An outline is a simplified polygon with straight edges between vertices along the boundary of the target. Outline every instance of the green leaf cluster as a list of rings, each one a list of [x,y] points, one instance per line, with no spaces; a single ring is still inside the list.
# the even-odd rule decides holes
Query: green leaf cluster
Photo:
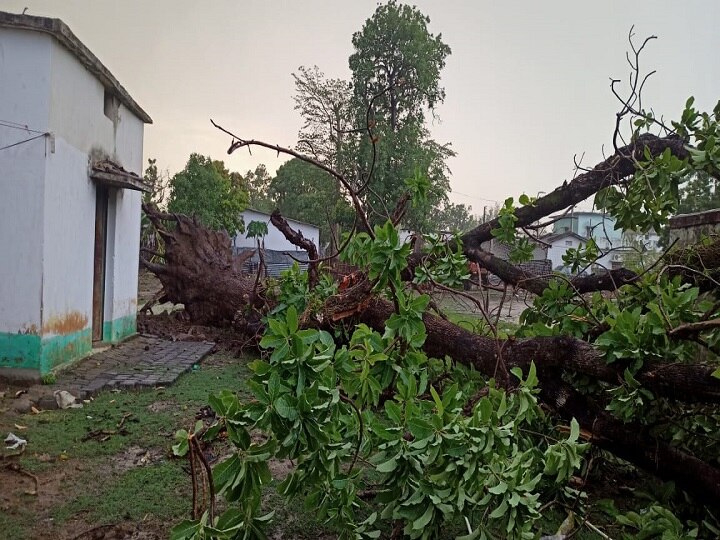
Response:
[[[244,230],[241,213],[248,205],[248,195],[242,185],[242,180],[239,174],[233,173],[226,169],[222,161],[216,161],[208,157],[192,153],[184,169],[174,175],[170,181],[171,192],[168,207],[168,211],[196,217],[209,228],[226,231],[232,236],[238,231]]]

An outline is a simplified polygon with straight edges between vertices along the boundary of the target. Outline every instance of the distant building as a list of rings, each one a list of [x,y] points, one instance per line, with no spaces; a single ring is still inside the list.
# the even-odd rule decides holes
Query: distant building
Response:
[[[596,262],[593,269],[610,269],[622,266],[624,261],[628,254],[637,250],[644,251],[658,251],[660,238],[654,231],[639,233],[615,229],[616,221],[614,217],[599,212],[581,211],[572,211],[566,215],[550,217],[557,220],[553,225],[553,232],[541,238],[542,241],[552,245],[548,247],[548,257],[551,261],[554,269],[563,264],[562,257],[568,249],[585,245],[590,237],[594,240],[602,254]]]
[[[17,377],[23,369],[33,378],[91,351],[93,341],[115,342],[135,333],[141,202],[144,124],[152,121],[95,55],[60,20],[0,12],[0,253],[0,370]]]
[[[266,223],[268,227],[268,234],[261,239],[265,254],[266,274],[275,277],[282,271],[291,267],[295,261],[293,258],[308,261],[308,253],[289,242],[281,232],[274,227],[270,221],[270,214],[248,209],[241,213],[246,227],[253,221]],[[293,229],[302,233],[304,237],[312,241],[319,250],[320,248],[319,241],[320,231],[317,226],[291,219],[285,218]],[[233,239],[233,248],[236,253],[257,249],[257,238],[247,238],[246,233],[237,233]],[[256,271],[259,260],[259,255],[255,253],[245,266],[248,271]],[[302,268],[306,268],[307,264],[299,263]]]
[[[571,231],[565,231],[567,232],[552,233],[543,237],[542,240],[547,246],[547,256],[550,261],[553,270],[558,270],[565,265],[562,258],[569,249],[577,249],[586,245],[588,239]]]
[[[494,239],[482,243],[480,248],[504,260],[509,260],[509,255],[511,248],[509,245]],[[547,246],[540,242],[530,239],[533,244],[533,248],[532,261],[543,261],[547,259]]]
[[[577,211],[573,211],[566,216],[559,219],[554,223],[553,232],[555,234],[566,232],[571,232],[587,239],[592,237],[602,251],[606,251],[614,247],[616,248],[623,245],[623,232],[615,229],[615,218],[606,214],[595,212]]]

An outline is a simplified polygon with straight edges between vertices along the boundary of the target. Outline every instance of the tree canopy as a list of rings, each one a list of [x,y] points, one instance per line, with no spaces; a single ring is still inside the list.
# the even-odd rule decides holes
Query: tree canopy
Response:
[[[273,177],[268,173],[265,164],[259,164],[254,171],[248,170],[242,179],[242,184],[248,193],[248,206],[259,211],[269,213],[275,208],[275,203],[270,192],[270,185]]]
[[[680,198],[678,206],[678,213],[690,213],[708,210],[716,208],[720,208],[720,181],[705,172],[701,171],[693,174],[685,184],[681,186],[680,193]]]
[[[378,6],[373,16],[368,19],[361,30],[353,35],[352,41],[355,51],[349,59],[355,97],[359,102],[362,116],[374,97],[374,118],[383,120],[392,132],[396,132],[407,124],[423,125],[425,108],[431,110],[445,99],[445,91],[440,85],[440,73],[451,50],[442,40],[441,35],[434,36],[428,31],[429,18],[414,7],[392,1]]]
[[[168,211],[197,217],[203,224],[212,229],[223,230],[233,234],[244,229],[241,213],[247,206],[249,199],[247,191],[243,188],[241,176],[237,173],[232,173],[225,167],[224,163],[199,154],[192,153],[184,169],[174,175],[170,181],[170,196],[168,204]]]
[[[430,183],[426,199],[408,211],[405,226],[418,231],[429,230],[431,212],[447,200],[449,185],[448,171],[445,160],[454,154],[448,145],[439,144],[431,139],[425,123],[425,114],[444,100],[445,92],[440,83],[440,73],[451,50],[442,40],[440,35],[434,36],[428,29],[429,19],[416,8],[394,2],[379,5],[360,31],[354,34],[352,40],[355,51],[349,58],[353,88],[356,126],[368,126],[368,132],[360,138],[356,165],[363,182],[372,174],[372,184],[364,195],[368,208],[374,209],[369,218],[372,223],[383,223],[392,210],[390,202],[397,200],[406,189],[405,181],[418,175],[426,177]]]
[[[327,79],[317,66],[310,68],[302,66],[293,75],[295,83],[295,108],[303,118],[303,125],[298,134],[298,149],[313,155],[326,164],[335,169],[347,172],[353,168],[349,159],[356,137],[354,131],[354,120],[351,107],[352,93],[350,83],[341,79]]]

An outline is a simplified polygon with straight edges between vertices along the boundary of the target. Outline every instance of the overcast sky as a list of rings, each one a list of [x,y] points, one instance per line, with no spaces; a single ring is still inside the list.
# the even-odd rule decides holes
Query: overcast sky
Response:
[[[634,24],[639,39],[654,33],[658,36],[641,59],[644,67],[658,71],[645,88],[645,104],[666,117],[678,118],[687,97],[693,94],[701,107],[711,109],[720,97],[720,0],[578,1],[539,1],[419,0],[415,4],[431,18],[430,32],[440,33],[453,50],[441,79],[448,95],[431,130],[438,142],[451,142],[458,155],[449,161],[453,201],[471,204],[475,213],[508,196],[549,191],[573,175],[573,156],[585,154],[584,165],[593,166],[610,146],[617,103],[609,88],[609,77],[627,79],[629,70],[625,60],[628,30]],[[104,63],[155,121],[146,127],[145,156],[157,158],[159,166],[173,173],[182,168],[191,151],[225,160],[227,166],[242,173],[262,162],[273,172],[284,159],[259,149],[226,156],[229,139],[210,125],[211,118],[242,136],[293,147],[302,120],[293,108],[293,73],[300,65],[317,65],[330,77],[350,78],[347,60],[352,51],[351,37],[375,11],[375,0],[216,0],[201,2],[194,0],[0,0],[0,9],[61,18]]]

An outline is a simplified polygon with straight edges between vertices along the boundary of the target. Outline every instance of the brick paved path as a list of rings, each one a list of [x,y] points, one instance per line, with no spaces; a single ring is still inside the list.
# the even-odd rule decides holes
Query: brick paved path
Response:
[[[138,336],[108,350],[96,353],[84,359],[60,372],[54,384],[35,388],[41,390],[43,395],[38,397],[38,404],[45,409],[56,408],[55,399],[52,394],[54,390],[67,390],[78,399],[86,399],[102,390],[117,389],[127,390],[137,388],[164,386],[172,384],[180,375],[189,371],[205,357],[215,345],[210,342],[169,341],[149,336]]]

